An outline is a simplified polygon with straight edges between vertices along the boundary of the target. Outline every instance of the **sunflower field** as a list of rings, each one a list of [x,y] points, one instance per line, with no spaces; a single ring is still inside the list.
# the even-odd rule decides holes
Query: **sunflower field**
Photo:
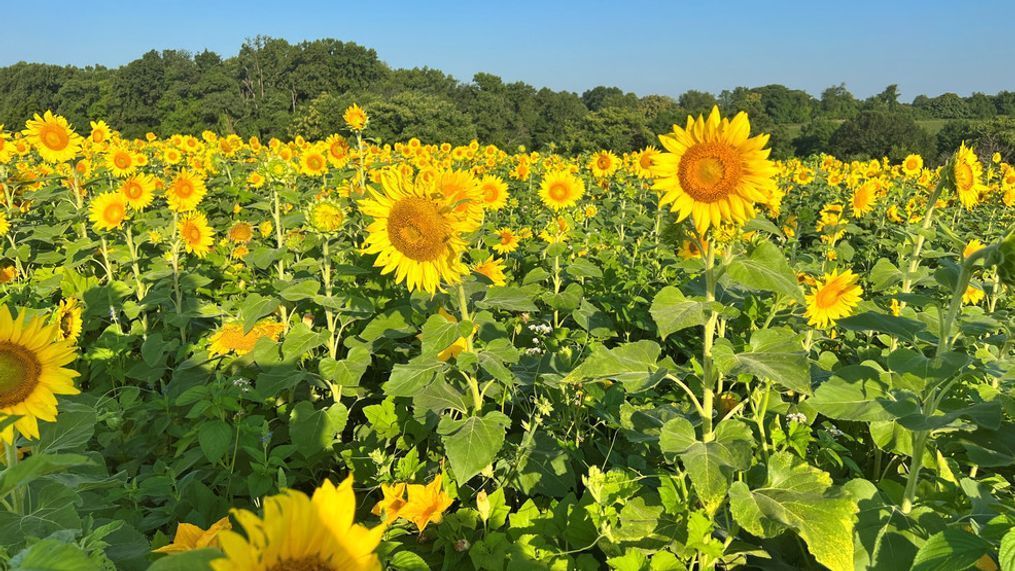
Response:
[[[659,136],[659,146],[620,156],[606,149],[582,157],[425,141],[383,144],[372,138],[369,111],[354,105],[345,111],[346,129],[324,140],[263,141],[211,133],[127,140],[100,120],[84,128],[48,111],[0,135],[0,569],[290,571],[471,569],[640,570],[768,569],[1015,570],[1015,167],[963,145],[938,165],[912,154],[900,165],[884,160],[843,162],[829,155],[773,162],[767,134],[753,133],[746,113],[723,118],[717,109]]]

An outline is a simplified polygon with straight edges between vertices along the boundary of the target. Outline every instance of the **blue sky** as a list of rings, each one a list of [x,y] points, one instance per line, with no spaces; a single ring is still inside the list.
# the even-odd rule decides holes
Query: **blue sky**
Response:
[[[1015,91],[1015,43],[1007,39],[1015,14],[1012,0],[955,1],[727,1],[635,0],[459,2],[443,1],[276,1],[217,2],[213,0],[6,2],[0,9],[0,66],[25,61],[61,64],[118,66],[152,49],[212,50],[226,56],[235,54],[245,39],[261,34],[297,41],[328,36],[372,47],[391,67],[435,67],[467,81],[479,70],[535,85],[580,92],[597,85],[615,85],[642,95],[653,93],[675,96],[691,88],[715,92],[728,88],[780,83],[817,94],[826,87],[843,82],[859,97],[877,93],[890,83],[898,83],[905,102],[920,94]]]

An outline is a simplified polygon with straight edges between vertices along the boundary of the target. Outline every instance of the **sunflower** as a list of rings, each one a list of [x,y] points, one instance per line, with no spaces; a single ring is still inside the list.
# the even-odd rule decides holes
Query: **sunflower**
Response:
[[[876,186],[873,181],[867,181],[854,190],[851,202],[852,206],[852,213],[854,218],[860,218],[872,211],[875,201],[875,194]]]
[[[922,156],[918,154],[911,154],[906,156],[902,164],[902,172],[909,177],[917,177],[921,172],[924,164]]]
[[[548,172],[543,178],[540,185],[539,196],[543,203],[555,211],[573,206],[584,195],[585,189],[584,182],[579,178],[563,170]]]
[[[47,324],[40,318],[29,319],[23,310],[15,319],[7,306],[0,306],[0,418],[7,416],[19,416],[14,424],[0,429],[0,439],[7,445],[13,445],[15,428],[28,439],[39,439],[38,421],[55,422],[57,414],[57,394],[70,395],[79,393],[72,381],[79,373],[63,367],[77,358],[71,342],[56,340],[56,324]]]
[[[203,179],[195,173],[186,170],[178,173],[166,190],[170,209],[177,212],[187,212],[196,208],[207,192],[207,188]]]
[[[234,322],[226,323],[210,337],[209,353],[213,356],[234,353],[240,356],[249,353],[260,339],[265,338],[269,339],[273,342],[277,342],[284,328],[283,324],[268,320],[256,323],[249,331],[245,331],[243,322]]]
[[[156,187],[156,181],[151,175],[143,174],[139,174],[128,178],[121,184],[119,190],[126,200],[128,205],[135,210],[142,210],[151,204],[154,198],[154,191]]]
[[[78,154],[83,139],[69,125],[66,119],[47,110],[43,117],[36,113],[33,119],[26,121],[26,129],[21,132],[45,161],[54,163],[67,161],[73,158]]]
[[[858,278],[850,269],[843,272],[834,271],[824,275],[823,279],[818,280],[811,293],[806,296],[807,307],[805,314],[810,325],[824,328],[829,326],[839,319],[848,316],[860,301],[860,297],[863,291],[861,286],[857,284]]]
[[[82,315],[83,310],[79,301],[75,298],[70,298],[62,300],[53,316],[52,321],[56,326],[56,340],[66,340],[75,344],[81,333],[83,324]]]
[[[0,236],[5,236],[10,230],[10,224],[5,213],[0,212]]]
[[[652,168],[656,158],[661,152],[653,146],[650,146],[634,154],[632,164],[633,168],[632,171],[638,178],[645,179],[651,178],[652,174]]]
[[[345,218],[345,214],[344,210],[339,202],[333,199],[328,198],[324,198],[315,201],[310,204],[307,209],[306,216],[307,221],[314,230],[322,234],[333,234],[338,232],[342,227]]]
[[[508,186],[501,178],[493,175],[488,175],[483,177],[479,184],[480,189],[482,196],[482,205],[485,209],[495,211],[499,210],[504,207],[508,199]]]
[[[987,187],[982,181],[982,175],[983,167],[973,150],[962,143],[953,160],[953,174],[954,184],[961,203],[966,210],[970,209],[980,202],[982,193]]]
[[[407,502],[400,512],[400,516],[414,523],[422,533],[426,526],[431,523],[437,524],[442,521],[444,513],[453,501],[448,494],[442,490],[442,475],[438,474],[429,485],[413,484],[407,485],[408,498]]]
[[[368,123],[369,119],[365,111],[355,103],[346,109],[343,114],[343,118],[348,127],[354,131],[358,132],[364,130]]]
[[[320,177],[326,174],[328,170],[328,162],[323,153],[317,149],[310,149],[309,151],[302,154],[299,159],[300,171],[304,174],[309,176]]]
[[[333,134],[326,139],[325,143],[327,150],[326,156],[329,162],[335,167],[342,168],[349,162],[350,156],[349,152],[350,150],[349,144],[344,137],[338,134]]]
[[[689,116],[685,129],[675,125],[673,132],[658,138],[667,151],[656,156],[652,170],[655,180],[654,188],[661,191],[660,205],[671,204],[679,222],[692,215],[696,230],[701,234],[724,221],[743,223],[755,216],[754,203],[767,201],[775,188],[774,176],[777,172],[773,162],[768,159],[769,150],[764,148],[769,138],[768,134],[750,137],[749,117],[741,111],[732,120],[721,118],[718,107],[714,107],[707,119],[700,115],[696,120]]]
[[[134,155],[130,150],[122,147],[117,147],[110,150],[106,158],[106,163],[107,167],[114,176],[122,178],[131,175],[136,169],[138,165]]]
[[[90,136],[91,143],[100,144],[106,141],[111,136],[111,130],[108,124],[104,121],[101,120],[96,122],[94,121],[90,122],[91,131]]]
[[[603,179],[612,176],[618,169],[620,165],[620,161],[616,155],[606,149],[593,154],[589,161],[588,166],[594,177],[598,179]]]
[[[179,234],[184,243],[186,251],[194,254],[202,259],[210,250],[214,240],[214,232],[209,225],[206,217],[203,213],[195,212],[180,220],[179,229]]]
[[[112,191],[101,194],[92,200],[91,204],[89,217],[93,224],[95,230],[111,230],[115,228],[120,228],[126,218],[127,210],[127,202],[123,195],[119,192]]]
[[[250,222],[240,221],[233,224],[227,232],[227,237],[231,242],[245,244],[249,243],[253,239],[254,229]]]
[[[460,260],[460,253],[466,246],[461,234],[461,223],[453,216],[447,203],[439,194],[433,193],[431,185],[405,176],[393,171],[386,171],[381,178],[382,192],[372,191],[372,197],[360,202],[360,210],[375,220],[366,228],[368,234],[363,247],[364,254],[378,254],[373,266],[382,268],[381,274],[395,273],[397,283],[405,282],[410,291],[420,288],[434,295],[442,282],[457,283],[467,270]]]
[[[219,547],[219,533],[225,530],[231,530],[231,524],[227,516],[218,520],[205,530],[196,525],[183,522],[178,523],[173,542],[153,551],[159,553],[179,553],[197,549]]]
[[[497,230],[496,233],[497,242],[493,244],[492,248],[498,253],[503,254],[514,252],[519,247],[520,238],[512,229],[504,227]]]
[[[225,557],[211,561],[214,571],[274,571],[295,570],[318,571],[378,571],[382,568],[375,552],[382,537],[384,525],[369,529],[352,521],[357,507],[350,477],[337,487],[326,480],[309,498],[304,493],[294,490],[286,490],[281,494],[269,497],[264,501],[264,516],[260,517],[246,510],[233,510],[233,515],[246,531],[246,538],[233,531],[221,531],[218,538]]]
[[[504,261],[493,258],[487,260],[474,266],[473,271],[482,275],[489,279],[495,286],[504,286],[506,283],[506,278],[504,272]]]

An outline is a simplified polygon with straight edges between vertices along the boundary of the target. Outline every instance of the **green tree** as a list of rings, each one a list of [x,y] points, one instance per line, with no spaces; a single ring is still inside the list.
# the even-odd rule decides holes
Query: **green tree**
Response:
[[[920,127],[913,118],[906,115],[883,111],[864,111],[854,118],[846,121],[831,135],[829,142],[829,150],[838,157],[846,159],[865,159],[886,157],[896,162],[903,160],[908,153],[918,153],[926,157],[933,156],[935,146],[929,134]]]

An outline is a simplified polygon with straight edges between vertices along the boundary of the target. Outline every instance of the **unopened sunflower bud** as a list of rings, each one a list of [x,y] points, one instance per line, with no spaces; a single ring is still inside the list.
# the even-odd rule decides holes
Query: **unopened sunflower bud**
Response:
[[[488,521],[491,509],[491,506],[488,495],[484,490],[480,490],[476,496],[476,506],[480,516],[484,523]]]

